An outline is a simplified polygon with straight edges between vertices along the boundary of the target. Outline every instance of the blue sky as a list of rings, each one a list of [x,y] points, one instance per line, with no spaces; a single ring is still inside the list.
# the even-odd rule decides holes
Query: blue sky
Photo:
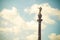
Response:
[[[37,22],[35,22],[36,21],[34,18],[37,18],[35,17],[37,15],[35,12],[35,11],[30,11],[33,10],[33,8],[30,8],[34,6],[34,7],[36,6],[36,7],[40,5],[44,5],[42,6],[44,9],[42,10],[43,12],[42,12],[43,13],[42,16],[43,16],[43,20],[45,20],[45,21],[42,22],[44,25],[46,25],[46,28],[45,28],[42,30],[42,40],[52,40],[52,39],[55,35],[57,36],[60,35],[60,31],[59,30],[60,30],[60,0],[0,0],[0,14],[4,15],[0,17],[0,21],[2,22],[0,23],[0,28],[2,29],[0,30],[0,36],[1,38],[0,38],[1,40],[8,40],[9,39],[9,40],[34,40],[34,38],[33,37],[35,37],[36,36],[37,32],[36,32],[36,29],[34,29],[34,27],[32,28],[32,24],[33,26],[38,25],[36,24]],[[2,31],[4,27],[5,28],[6,27],[8,31],[8,25],[9,25],[9,26],[11,29],[14,29],[14,30],[12,30],[13,32],[8,32],[8,34],[5,31]],[[10,14],[12,14],[13,15],[12,18],[14,18],[15,17],[15,15],[18,15],[16,16],[16,19],[12,19],[9,17],[9,14],[5,14],[5,10],[6,10],[6,13],[9,13],[10,12]],[[45,7],[48,8],[49,10],[46,10],[47,11],[46,14],[44,14],[45,13]],[[29,26],[30,25],[31,27],[30,27],[30,30],[29,27],[23,27],[23,24],[24,26],[27,26],[27,25]],[[8,22],[8,25],[5,25],[5,21]],[[17,26],[19,26],[19,27],[16,27],[17,28],[13,27],[13,24],[14,26],[18,25]],[[15,35],[14,32],[16,33],[17,32],[18,33],[18,35]],[[18,22],[21,22],[20,24],[22,25],[21,27]],[[45,18],[44,18],[46,16],[47,19],[45,20]],[[51,37],[48,38],[49,34]],[[14,25],[16,20],[16,21],[16,25]],[[26,9],[26,12],[23,10]],[[57,37],[57,40],[59,40],[58,37]],[[30,14],[30,12],[33,12]],[[32,38],[31,38],[31,35],[32,35]],[[55,37],[54,40],[56,40]],[[19,20],[21,19],[22,21]],[[47,5],[46,7],[45,5]],[[35,40],[37,40],[36,38]],[[12,20],[12,23],[11,20]],[[16,39],[13,39],[16,38]],[[4,9],[6,9],[4,10]],[[17,11],[15,12],[15,11]],[[12,13],[12,12],[14,12]],[[15,14],[15,13],[17,13]],[[5,15],[7,15],[5,16]],[[18,19],[18,18],[20,18]],[[24,21],[22,22],[22,21]],[[25,24],[25,23],[27,23]],[[29,23],[31,23],[29,24]],[[21,30],[21,32],[20,31]],[[56,34],[54,35],[54,34]],[[51,38],[51,37],[53,37]],[[35,6],[34,5],[35,5]],[[50,9],[49,8],[50,8]],[[37,9],[36,9],[37,10]],[[48,12],[49,11],[49,12]],[[18,14],[17,14],[18,13]],[[11,15],[10,16],[11,16]],[[20,17],[19,17],[20,16]],[[10,19],[9,19],[10,18]],[[16,21],[17,20],[17,21]],[[13,21],[14,21],[14,22]],[[3,22],[3,23],[2,23]],[[31,24],[31,25],[30,25]],[[36,28],[36,27],[35,28]],[[5,29],[4,29],[5,30]],[[18,30],[19,29],[19,30]],[[17,30],[17,31],[16,31]],[[35,34],[34,34],[35,33]],[[51,35],[50,34],[51,34]],[[52,35],[53,34],[53,35]],[[1,36],[2,36],[2,37]],[[5,36],[6,36],[6,37]]]
[[[2,10],[4,8],[11,8],[13,6],[17,7],[18,11],[22,13],[19,13],[24,16],[26,16],[22,14],[24,14],[23,9],[30,6],[34,4],[37,4],[48,3],[54,8],[60,9],[60,5],[58,4],[60,4],[60,0],[1,0],[0,2],[1,4],[0,9]],[[26,17],[25,19],[27,20]]]

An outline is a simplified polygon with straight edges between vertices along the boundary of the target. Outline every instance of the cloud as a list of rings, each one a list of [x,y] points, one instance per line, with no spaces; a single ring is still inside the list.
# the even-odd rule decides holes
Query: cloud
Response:
[[[6,33],[8,33],[6,34],[13,33],[14,35],[15,36],[17,36],[16,39],[17,40],[19,39],[17,38],[19,34],[20,33],[22,33],[24,29],[26,31],[27,30],[31,30],[37,32],[38,26],[37,28],[38,25],[36,21],[32,20],[30,21],[26,21],[20,16],[18,11],[16,7],[12,7],[12,9],[4,9],[0,12],[2,20],[0,20],[1,21],[0,24],[0,33],[1,31]],[[14,40],[15,40],[15,37],[14,38]],[[36,22],[36,23],[35,24],[35,22]],[[21,37],[21,36],[20,35],[20,37]]]
[[[30,35],[26,37],[26,40],[38,40],[38,37],[36,31],[35,33]]]
[[[19,37],[17,37],[12,40],[19,40]]]
[[[11,7],[13,8],[9,10],[10,9],[4,9],[0,12],[1,16],[3,19],[2,21],[1,19],[1,24],[4,25],[5,28],[1,28],[0,27],[0,31],[3,31],[8,32],[6,31],[10,32],[14,32],[15,34],[19,32],[20,30],[20,26],[24,23],[22,18],[18,15],[18,12],[16,8],[15,7]],[[10,25],[11,24],[13,25]],[[8,25],[10,26],[7,26]],[[7,27],[5,27],[5,26],[6,26]]]
[[[1,17],[11,22],[16,25],[19,25],[20,26],[24,21],[20,15],[19,17],[19,14],[16,8],[14,7],[13,6],[11,10],[5,9],[2,10],[1,14],[2,16]],[[21,24],[20,25],[20,23],[21,23]]]
[[[18,9],[14,7],[13,6],[11,10],[7,9],[3,9],[1,12],[2,17],[1,15],[1,17],[4,19],[6,20],[4,20],[0,23],[7,25],[9,25],[9,21],[12,25],[12,28],[20,28],[21,27],[25,29],[25,28],[28,29],[33,29],[34,31],[37,27],[36,28],[37,24],[37,21],[36,24],[34,20],[28,21],[26,22],[19,14],[17,10]],[[31,27],[32,27],[33,28],[31,28]]]
[[[50,40],[60,40],[60,35],[58,35],[54,33],[53,33],[48,36]]]
[[[24,11],[30,13],[30,14],[33,13],[38,13],[39,10],[38,9],[39,5],[37,4],[35,4],[30,7],[24,9]]]
[[[42,20],[43,18],[42,24],[45,25],[46,28],[46,24],[55,24],[57,22],[55,20],[50,17],[53,16],[58,16],[60,19],[60,10],[55,8],[52,8],[48,3],[44,3],[42,4],[34,4],[30,7],[24,9],[24,11],[30,14],[34,14],[32,13],[36,14],[34,18],[34,20],[37,20],[38,17],[37,16],[39,12],[39,7],[42,7]],[[42,29],[46,29],[43,27],[42,25]]]
[[[25,12],[29,12],[30,14],[33,13],[37,14],[39,11],[39,7],[40,7],[44,8],[42,10],[42,14],[49,14],[56,15],[60,15],[60,10],[55,8],[52,8],[48,3],[45,3],[41,4],[34,4],[30,7],[24,9]]]

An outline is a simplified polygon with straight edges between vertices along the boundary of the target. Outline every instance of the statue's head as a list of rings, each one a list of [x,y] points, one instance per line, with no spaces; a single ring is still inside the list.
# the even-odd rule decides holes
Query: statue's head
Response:
[[[41,13],[42,7],[39,8],[39,9]]]

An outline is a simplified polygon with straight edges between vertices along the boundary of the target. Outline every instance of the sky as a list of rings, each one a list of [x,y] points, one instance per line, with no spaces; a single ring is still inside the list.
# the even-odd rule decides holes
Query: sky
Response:
[[[42,13],[41,11],[43,22],[42,20],[41,27],[41,40],[60,40],[60,0],[0,0],[0,40],[38,40],[38,22],[37,22],[39,10],[39,9],[37,8],[42,7]]]

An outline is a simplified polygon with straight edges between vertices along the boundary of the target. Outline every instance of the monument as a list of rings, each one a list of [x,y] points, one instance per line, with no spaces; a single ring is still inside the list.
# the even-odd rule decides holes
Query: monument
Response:
[[[41,40],[41,24],[42,18],[41,20],[42,14],[41,13],[42,7],[39,8],[38,20],[38,40]]]

